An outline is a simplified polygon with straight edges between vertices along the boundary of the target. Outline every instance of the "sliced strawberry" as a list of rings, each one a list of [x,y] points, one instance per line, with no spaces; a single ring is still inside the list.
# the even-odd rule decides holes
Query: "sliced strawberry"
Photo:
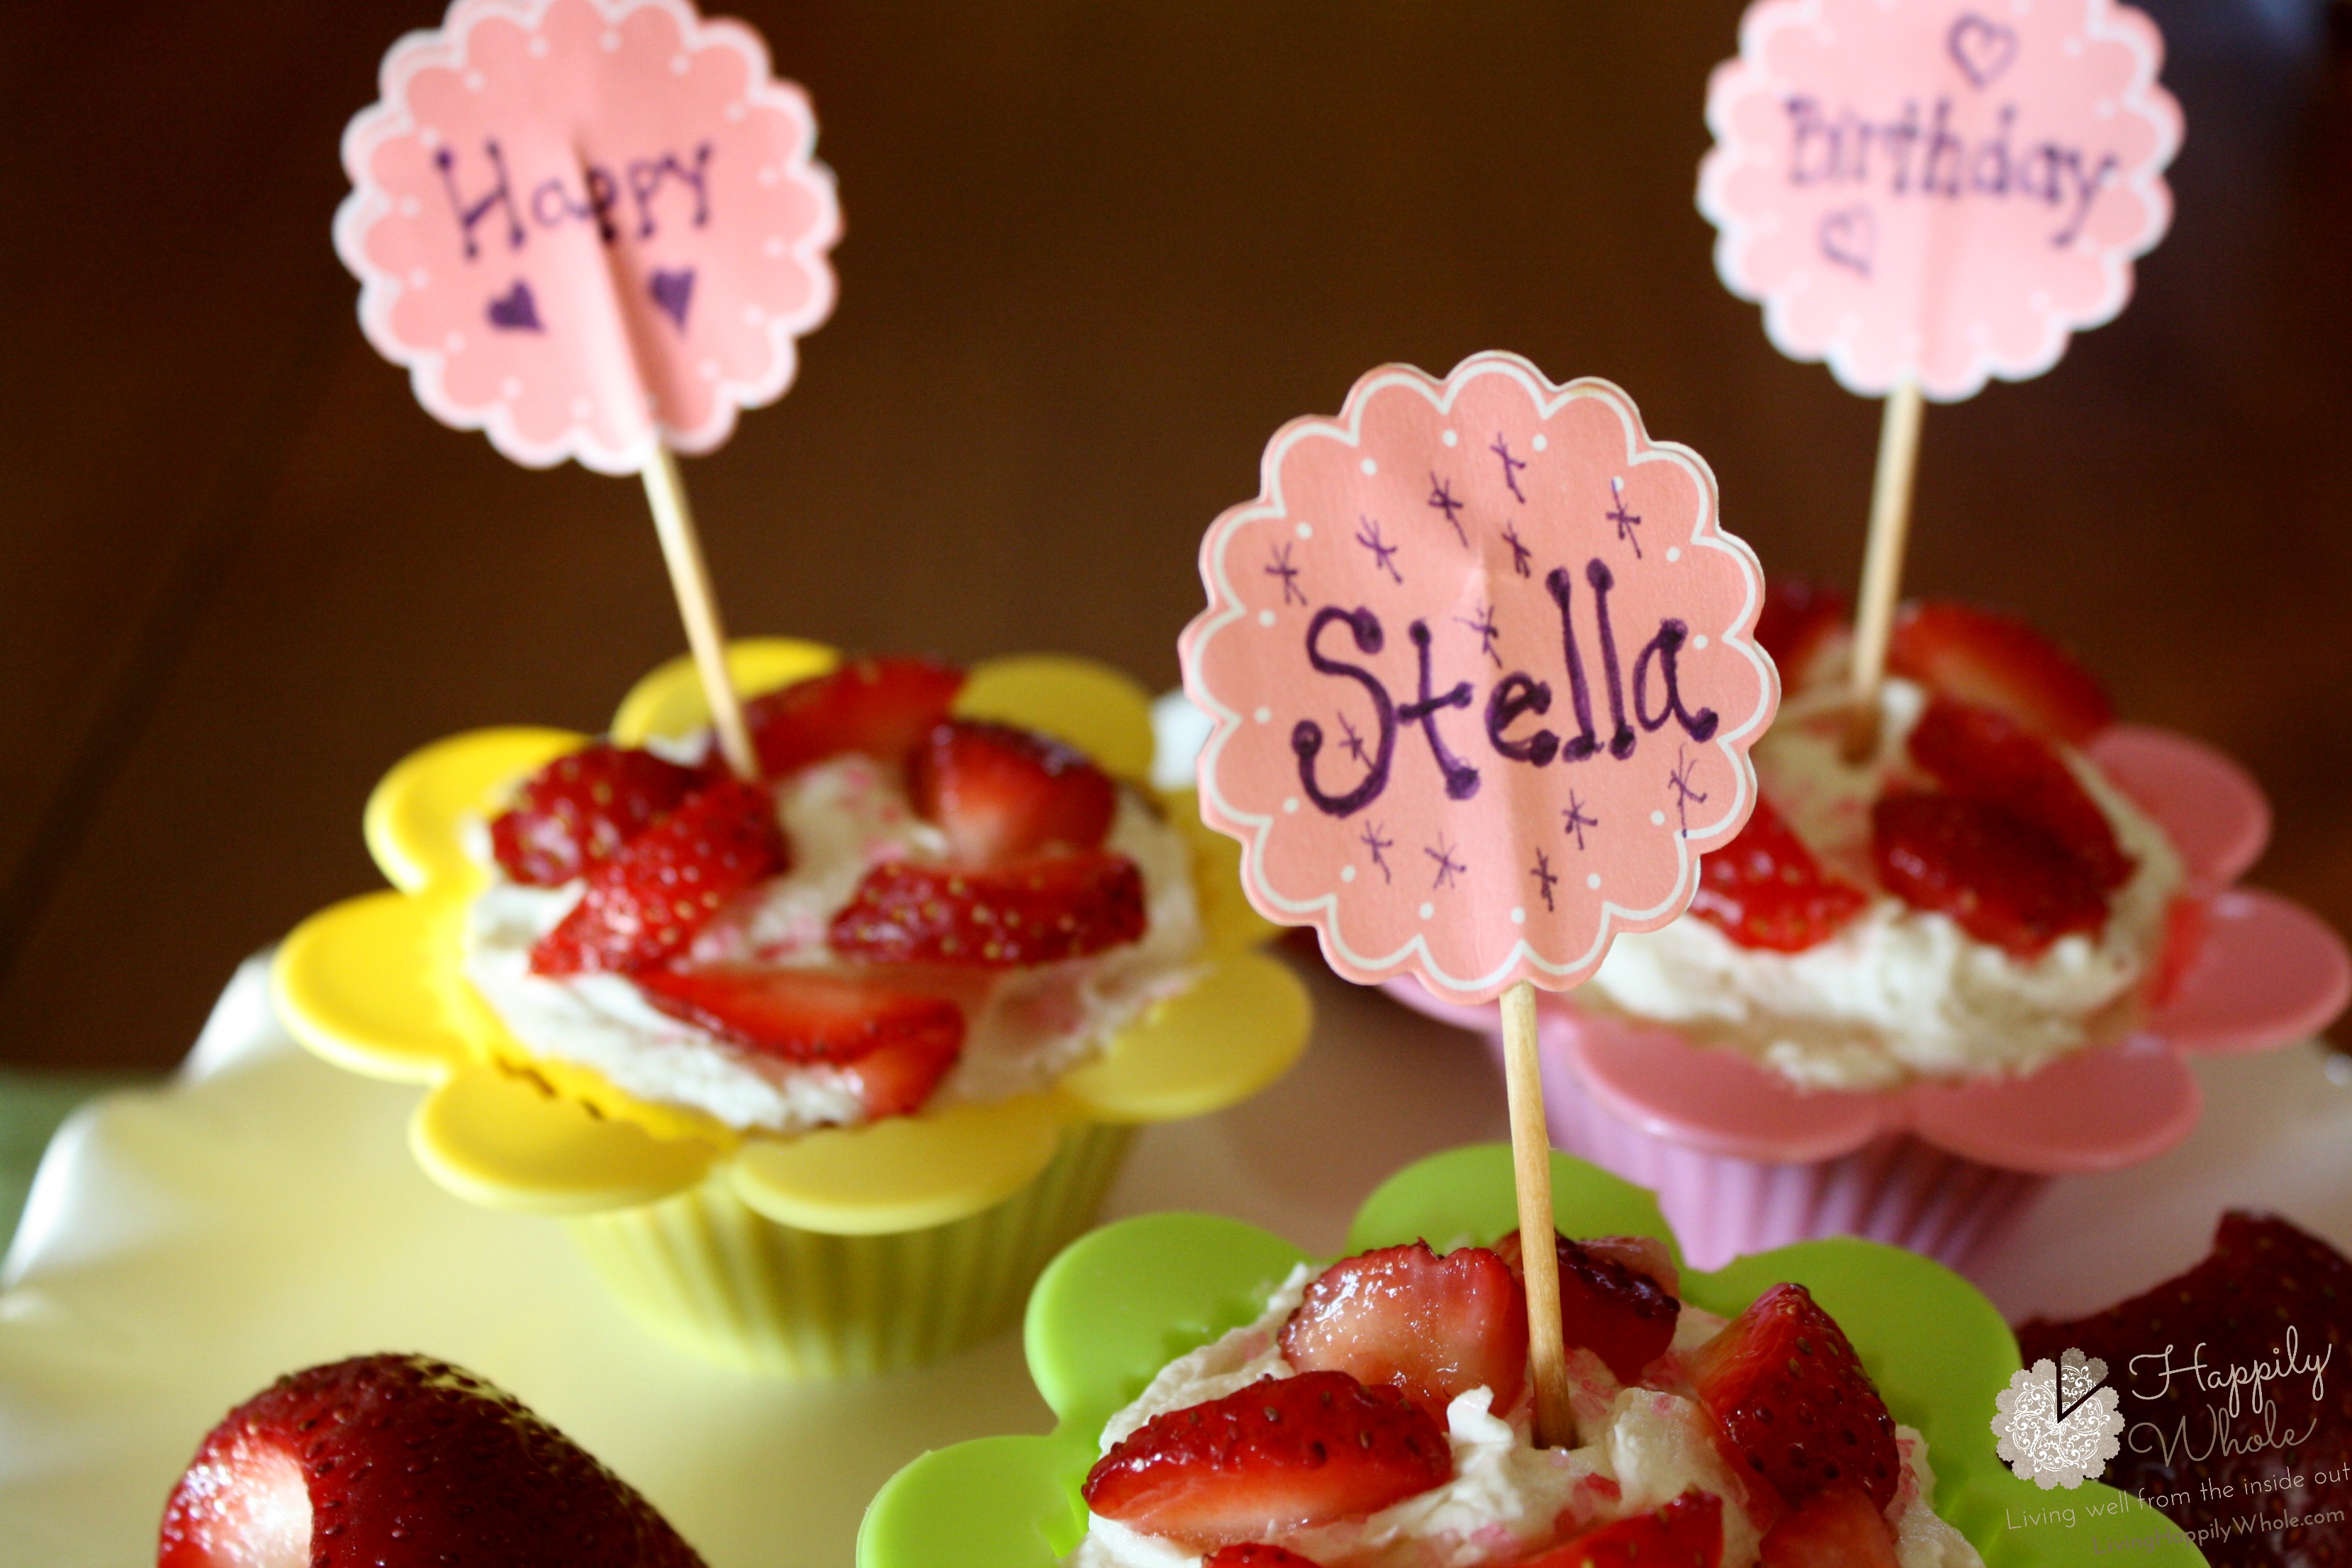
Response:
[[[1699,888],[1689,906],[1691,912],[1717,926],[1741,946],[1784,952],[1800,952],[1828,940],[1868,903],[1865,893],[1823,870],[1815,857],[1761,795],[1747,824],[1728,845],[1702,858]]]
[[[2147,985],[2147,1000],[2151,1006],[2163,1006],[2176,998],[2202,952],[2211,928],[2211,919],[2206,900],[2190,894],[2176,895],[2167,906],[2163,940]]]
[[[1444,1483],[1452,1474],[1451,1452],[1444,1433],[1426,1413],[1392,1387],[1368,1388],[1342,1372],[1324,1371],[1259,1382],[1222,1398],[1156,1416],[1114,1447],[1090,1471],[1081,1489],[1090,1511],[1199,1552],[1370,1513]]]
[[[1892,1418],[1843,1332],[1801,1284],[1779,1284],[1767,1290],[1712,1339],[1684,1357],[1689,1378],[1737,1457],[1793,1506],[1841,1479],[1859,1485],[1880,1510],[1892,1499],[1901,1473]]]
[[[1999,805],[2044,832],[2081,862],[2101,891],[2112,890],[2129,879],[2135,865],[2120,847],[2108,820],[2068,765],[2045,740],[2002,712],[1939,695],[1931,701],[1906,740],[1909,752],[1949,794]]]
[[[1244,1543],[1222,1548],[1209,1554],[1203,1561],[1202,1568],[1321,1568],[1315,1561],[1281,1547],[1264,1543]]]
[[[1776,1522],[1761,1542],[1759,1568],[1899,1568],[1893,1530],[1885,1517],[1864,1492],[1848,1482],[1823,1489]]]
[[[1080,752],[1039,734],[1004,724],[950,720],[935,727],[911,748],[907,758],[910,798],[917,811],[946,830],[954,859],[981,867],[1024,857],[1052,845],[1087,849],[1099,846],[1109,828],[1117,805],[1117,789],[1111,779]]]
[[[1091,954],[1141,939],[1146,924],[1141,875],[1132,861],[1107,851],[1090,851],[1042,856],[984,870],[896,861],[875,867],[831,922],[830,941],[836,952],[873,963],[922,963],[996,968],[1033,966]]]
[[[1773,576],[1767,583],[1766,598],[1756,625],[1755,639],[1771,658],[1791,692],[1807,686],[1825,651],[1850,633],[1851,601],[1843,593],[1799,577]]]
[[[1399,1389],[1442,1425],[1452,1399],[1481,1385],[1493,1391],[1493,1410],[1509,1409],[1522,1388],[1528,1354],[1528,1323],[1524,1290],[1502,1258],[1489,1249],[1464,1246],[1439,1258],[1422,1241],[1342,1258],[1312,1281],[1280,1334],[1283,1354],[1298,1371],[1343,1370],[1367,1385],[1386,1384]]]
[[[730,1041],[796,1063],[846,1064],[887,1047],[918,1041],[946,1046],[951,1060],[965,1036],[965,1016],[953,1001],[895,991],[864,978],[803,969],[713,969],[691,972],[647,971],[635,977],[656,1006]]]
[[[1896,619],[1888,653],[1888,668],[1937,692],[2000,710],[2038,732],[2080,745],[2114,721],[2113,705],[2099,683],[2058,645],[2019,617],[1953,601],[1929,601],[1906,606]]]
[[[856,752],[896,763],[910,746],[945,719],[966,678],[963,670],[919,657],[883,657],[856,659],[828,673],[756,698],[744,704],[744,715],[765,775],[772,780],[838,753]]]
[[[531,971],[549,975],[646,969],[675,955],[733,896],[786,868],[789,855],[769,796],[763,788],[730,779],[704,789],[590,871],[582,900],[531,950]]]
[[[1567,1349],[1588,1348],[1594,1352],[1621,1384],[1633,1384],[1641,1371],[1672,1344],[1681,1301],[1651,1273],[1632,1268],[1612,1254],[1634,1238],[1611,1238],[1607,1252],[1554,1235],[1559,1276],[1564,1343]],[[1520,1237],[1514,1231],[1496,1248],[1515,1273],[1522,1269]]]
[[[1724,1542],[1721,1499],[1693,1487],[1653,1511],[1619,1520],[1523,1562],[1518,1568],[1720,1568]]]
[[[1652,1279],[1669,1296],[1679,1297],[1679,1272],[1668,1245],[1657,1237],[1640,1236],[1612,1236],[1609,1237],[1578,1238],[1578,1245],[1594,1258],[1617,1263],[1633,1273]]]
[[[207,1436],[172,1495],[162,1523],[157,1568],[341,1568],[363,1563],[408,1568],[441,1563],[499,1563],[509,1568],[700,1568],[701,1559],[635,1491],[519,1402],[464,1371],[418,1356],[378,1354],[291,1373],[229,1413]]]
[[[548,763],[520,786],[510,807],[491,821],[490,829],[494,858],[514,881],[537,886],[555,886],[583,874],[588,867],[609,858],[701,785],[698,773],[648,752],[600,742]]]
[[[873,1120],[916,1113],[927,1103],[934,1090],[960,1059],[961,1047],[936,1037],[906,1039],[885,1046],[850,1063],[845,1072],[858,1092],[866,1116]]]
[[[1899,794],[1882,796],[1873,807],[1873,854],[1881,886],[1915,908],[1948,914],[1972,936],[2030,960],[2063,934],[2098,931],[2107,916],[2106,900],[2089,871],[2055,839],[2004,807],[1986,802],[1940,795]]]

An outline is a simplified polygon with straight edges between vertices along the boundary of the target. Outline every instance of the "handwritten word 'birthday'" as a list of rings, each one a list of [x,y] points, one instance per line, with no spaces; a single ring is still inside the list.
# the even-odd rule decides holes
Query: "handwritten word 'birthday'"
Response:
[[[1800,94],[1786,100],[1790,138],[1788,178],[1792,185],[1869,188],[1879,182],[1891,197],[2011,199],[2042,203],[2064,216],[2050,236],[2053,246],[2070,246],[2081,233],[2096,198],[2122,166],[2119,155],[2045,141],[2020,149],[2014,136],[2017,106],[2002,106],[1994,131],[1974,140],[1953,125],[1953,99],[1940,96],[1924,122],[1917,100],[1906,100],[1898,117],[1874,121],[1848,106],[1831,115],[1814,97]]]
[[[1544,582],[1559,616],[1563,658],[1577,733],[1566,739],[1549,728],[1507,734],[1525,715],[1545,716],[1554,704],[1552,685],[1524,671],[1506,672],[1491,688],[1484,709],[1484,734],[1496,756],[1535,767],[1586,761],[1604,750],[1619,762],[1633,756],[1640,731],[1653,733],[1673,721],[1694,741],[1706,742],[1719,727],[1714,710],[1687,710],[1680,690],[1676,661],[1690,635],[1685,622],[1667,616],[1632,661],[1630,723],[1625,674],[1607,602],[1615,583],[1610,568],[1597,557],[1586,564],[1611,732],[1604,744],[1596,727],[1591,689],[1572,613],[1573,581],[1567,567],[1553,568]],[[1433,690],[1431,632],[1426,622],[1416,618],[1407,627],[1418,658],[1417,696],[1400,704],[1372,671],[1326,654],[1319,644],[1328,626],[1345,625],[1359,654],[1378,655],[1387,637],[1372,610],[1326,605],[1310,617],[1305,639],[1306,658],[1316,671],[1359,683],[1373,709],[1379,736],[1361,779],[1343,793],[1329,793],[1318,782],[1316,763],[1325,745],[1324,731],[1314,720],[1299,720],[1290,737],[1303,789],[1318,811],[1345,818],[1376,801],[1389,784],[1401,728],[1420,726],[1451,800],[1468,800],[1482,787],[1481,772],[1451,750],[1438,725],[1443,711],[1475,707],[1473,683],[1464,679],[1441,693]],[[1651,704],[1654,686],[1662,696],[1654,711]]]
[[[478,183],[471,195],[462,186],[457,155],[446,146],[436,150],[435,160],[469,261],[480,255],[477,228],[501,220],[509,250],[521,250],[527,240],[526,220],[542,229],[555,229],[572,223],[593,222],[604,244],[613,245],[623,233],[614,216],[626,196],[635,218],[635,239],[650,239],[659,231],[655,204],[672,184],[692,196],[691,226],[703,227],[709,218],[708,169],[713,148],[706,141],[683,162],[674,151],[626,161],[619,176],[603,165],[583,163],[575,181],[554,175],[530,184],[519,201],[502,147],[495,138],[485,138],[482,150],[492,177],[486,188]]]

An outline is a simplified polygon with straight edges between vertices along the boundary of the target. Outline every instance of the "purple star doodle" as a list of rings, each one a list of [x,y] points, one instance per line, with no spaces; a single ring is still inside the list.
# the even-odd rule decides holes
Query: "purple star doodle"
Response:
[[[1284,604],[1296,603],[1304,605],[1309,602],[1296,584],[1300,570],[1290,560],[1291,545],[1285,543],[1274,548],[1270,563],[1263,569],[1265,574],[1278,577],[1281,581]]]
[[[1455,622],[1467,627],[1479,636],[1482,652],[1499,668],[1503,664],[1494,646],[1499,630],[1494,620],[1493,605],[1482,603],[1475,618],[1455,616]]]
[[[1705,804],[1708,797],[1706,794],[1695,791],[1691,784],[1691,777],[1696,763],[1685,759],[1684,747],[1678,746],[1676,766],[1670,773],[1669,787],[1675,795],[1680,835],[1687,837],[1687,805],[1693,802]]]
[[[1506,524],[1502,534],[1513,552],[1513,567],[1517,575],[1524,577],[1531,577],[1531,551],[1517,534],[1513,526]]]
[[[1402,579],[1392,560],[1402,547],[1387,544],[1381,537],[1380,525],[1377,521],[1360,514],[1360,528],[1355,541],[1373,552],[1377,569],[1385,570],[1396,583],[1402,584]]]
[[[1643,556],[1638,536],[1634,531],[1643,521],[1640,515],[1630,513],[1626,509],[1623,498],[1623,484],[1622,479],[1612,477],[1610,480],[1614,506],[1606,515],[1616,526],[1618,539],[1631,544],[1637,560]]]
[[[1507,439],[1499,431],[1496,442],[1489,449],[1501,458],[1505,483],[1516,499],[1524,503],[1526,499],[1516,481],[1516,472],[1528,467],[1528,461],[1511,457]]]
[[[1345,714],[1338,714],[1338,721],[1344,736],[1343,748],[1360,765],[1370,766],[1370,759],[1366,752],[1363,737],[1354,728]]]
[[[1429,507],[1442,510],[1455,532],[1459,541],[1466,547],[1468,543],[1466,534],[1457,515],[1465,503],[1453,497],[1448,484],[1432,471],[1431,478],[1433,492],[1426,503]]]
[[[1446,844],[1444,837],[1441,835],[1436,847],[1424,847],[1423,854],[1435,861],[1437,867],[1432,885],[1433,889],[1454,887],[1455,877],[1468,869],[1466,864],[1456,860],[1453,855],[1454,847]]]
[[[1538,883],[1539,892],[1548,911],[1556,909],[1552,889],[1559,879],[1551,871],[1546,853],[1538,847],[1536,853],[1536,864],[1529,873]]]
[[[1392,882],[1392,871],[1384,858],[1383,850],[1393,847],[1394,839],[1381,837],[1381,824],[1368,823],[1359,840],[1369,848],[1372,864],[1382,871],[1384,882]]]
[[[1598,827],[1598,820],[1586,814],[1579,798],[1570,792],[1570,805],[1562,812],[1564,822],[1564,834],[1574,837],[1580,853],[1585,849],[1584,830],[1588,827]]]

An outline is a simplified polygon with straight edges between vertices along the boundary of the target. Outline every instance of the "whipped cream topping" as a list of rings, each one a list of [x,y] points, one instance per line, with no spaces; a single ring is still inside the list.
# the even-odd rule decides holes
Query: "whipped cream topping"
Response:
[[[733,1044],[656,1009],[626,976],[604,973],[550,978],[530,973],[530,950],[578,902],[585,883],[538,889],[508,880],[488,853],[487,827],[471,824],[467,845],[491,879],[467,915],[463,973],[519,1042],[534,1053],[591,1068],[635,1098],[702,1110],[735,1129],[788,1132],[864,1122],[866,1114],[851,1077],[838,1068],[790,1063]],[[1085,958],[1022,970],[940,973],[937,982],[965,1011],[968,1026],[963,1055],[930,1102],[993,1101],[1045,1088],[1150,1006],[1189,986],[1202,934],[1186,840],[1131,791],[1124,790],[1105,847],[1136,862],[1145,885],[1147,924],[1142,941]],[[689,948],[690,962],[801,967],[835,962],[825,938],[830,920],[873,867],[894,859],[944,860],[946,837],[912,810],[894,769],[861,755],[845,755],[801,770],[777,786],[777,816],[793,852],[791,869],[721,910]]]
[[[2111,895],[2107,921],[2098,932],[2065,935],[2031,960],[1971,937],[1947,915],[1916,909],[1876,888],[1870,858],[1871,807],[1891,780],[1912,775],[1904,742],[1927,703],[1922,688],[1895,678],[1885,682],[1879,751],[1854,765],[1842,756],[1846,693],[1819,690],[1791,702],[1753,753],[1761,789],[1827,870],[1874,894],[1864,910],[1831,939],[1796,953],[1742,947],[1707,921],[1689,914],[1654,932],[1620,936],[1578,1000],[1599,1010],[1669,1026],[1697,1042],[1737,1049],[1808,1089],[1883,1090],[1917,1079],[2029,1073],[2063,1055],[2119,1038],[2137,1017],[2139,993],[2165,940],[2168,907],[2184,881],[2180,860],[2163,831],[2073,748],[2058,748],[2135,864],[2133,877]]]
[[[1454,1398],[1445,1413],[1454,1473],[1447,1482],[1363,1518],[1283,1534],[1275,1542],[1328,1568],[1468,1568],[1511,1562],[1548,1544],[1624,1517],[1652,1511],[1694,1487],[1723,1500],[1724,1568],[1748,1568],[1757,1562],[1760,1538],[1744,1506],[1748,1488],[1725,1460],[1707,1415],[1693,1400],[1665,1389],[1620,1386],[1592,1352],[1580,1349],[1570,1359],[1580,1446],[1542,1450],[1533,1445],[1531,1401],[1497,1415],[1490,1389],[1475,1388]],[[1099,1441],[1104,1454],[1157,1415],[1224,1397],[1260,1380],[1297,1375],[1279,1349],[1279,1332],[1317,1271],[1301,1264],[1271,1293],[1263,1315],[1164,1366],[1135,1401],[1109,1418]],[[1900,1568],[1982,1568],[1981,1559],[1958,1531],[1934,1514],[1925,1439],[1911,1427],[1896,1427],[1904,1469],[1890,1512]],[[1087,1533],[1066,1561],[1066,1568],[1201,1568],[1202,1554],[1112,1520],[1089,1514]],[[1686,1304],[1677,1323],[1675,1352],[1692,1350],[1721,1330],[1725,1321]]]

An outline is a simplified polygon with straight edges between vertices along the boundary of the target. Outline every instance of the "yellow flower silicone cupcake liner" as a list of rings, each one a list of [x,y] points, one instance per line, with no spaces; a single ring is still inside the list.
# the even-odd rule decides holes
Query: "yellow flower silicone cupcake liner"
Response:
[[[1136,1126],[1208,1113],[1246,1098],[1279,1077],[1303,1049],[1311,1017],[1304,986],[1258,946],[1274,932],[1242,899],[1231,843],[1202,829],[1189,790],[1160,797],[1191,844],[1204,937],[1192,985],[1135,1020],[1047,1091],[792,1136],[741,1132],[695,1111],[631,1097],[593,1071],[534,1055],[511,1036],[461,973],[461,938],[467,908],[488,880],[462,841],[466,823],[492,816],[520,780],[591,737],[542,728],[472,731],[427,745],[393,768],[367,803],[365,840],[392,887],[314,914],[285,939],[273,969],[274,1000],[292,1033],[319,1057],[361,1074],[430,1086],[409,1126],[412,1152],[437,1184],[471,1203],[561,1217],[621,1300],[664,1336],[713,1361],[796,1376],[837,1378],[914,1364],[974,1342],[1016,1321],[1031,1283],[1055,1251],[1091,1223]],[[1017,723],[1080,747],[1116,778],[1145,777],[1152,747],[1147,694],[1118,671],[1065,656],[1025,656],[980,663],[954,703],[959,715]],[[611,733],[623,745],[693,733],[709,721],[692,663],[681,658],[643,679],[620,705]],[[747,695],[824,673],[839,657],[823,645],[774,637],[733,643],[730,667]]]

